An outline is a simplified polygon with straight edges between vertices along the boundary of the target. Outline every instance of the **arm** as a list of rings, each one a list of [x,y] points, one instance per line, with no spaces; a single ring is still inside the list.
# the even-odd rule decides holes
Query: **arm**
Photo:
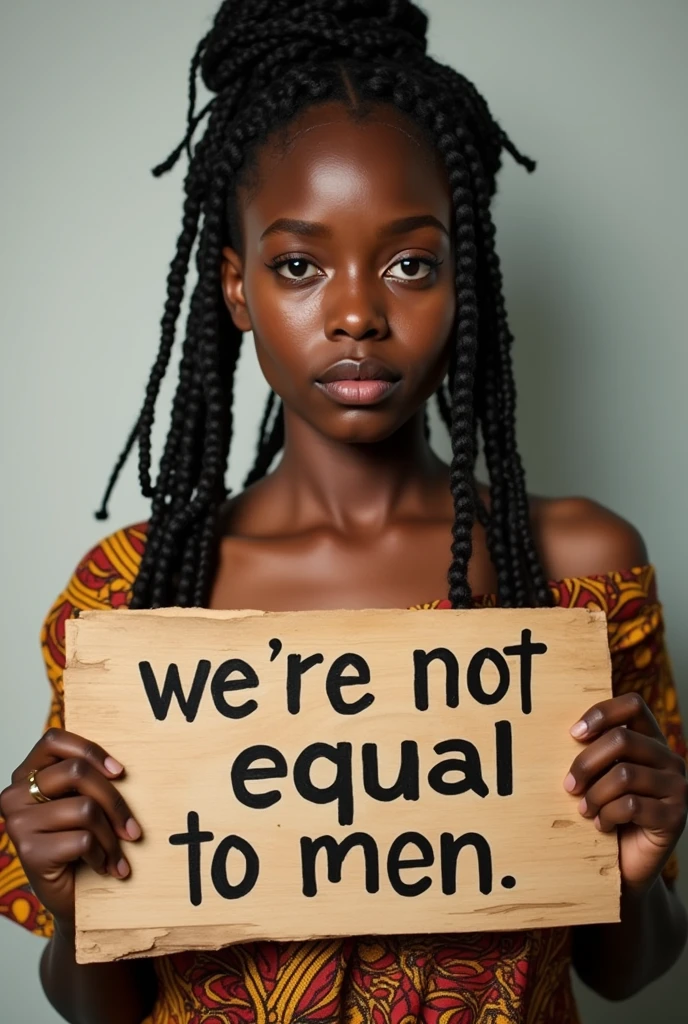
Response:
[[[45,993],[52,1006],[71,1024],[140,1024],[152,1009],[156,996],[156,978],[151,960],[136,960],[117,963],[77,965],[74,956],[74,934],[57,928],[41,959],[40,976]]]
[[[688,804],[685,760],[670,750],[649,708],[635,691],[604,701],[589,710],[571,731],[587,746],[574,761],[564,788],[580,797],[579,811],[601,831],[618,831],[622,887],[621,920],[620,924],[580,928],[574,934],[574,965],[582,980],[600,994],[614,1000],[631,996],[669,969],[681,953],[687,939],[687,914],[661,875],[685,826]]]
[[[580,927],[573,930],[573,964],[581,980],[600,995],[611,1000],[620,1000],[632,996],[667,971],[676,961],[685,945],[688,934],[688,919],[685,909],[669,886],[661,877],[644,894],[624,892],[621,904],[621,924]]]
[[[74,868],[79,861],[100,875],[110,875],[124,884],[131,871],[122,844],[138,841],[142,832],[125,801],[112,782],[125,770],[100,747],[66,731],[51,727],[13,774],[11,785],[0,794],[0,808],[7,831],[35,896],[51,914],[55,933],[41,960],[41,978],[47,998],[61,1015],[72,1024],[140,1024],[152,1008],[157,993],[155,972],[151,960],[79,965],[75,961]],[[28,776],[33,771],[39,797],[30,791]]]
[[[566,788],[580,799],[580,813],[605,832],[618,829],[622,878],[621,923],[582,927],[573,930],[573,964],[582,981],[608,999],[627,999],[669,969],[681,953],[688,930],[686,913],[662,871],[684,827],[686,815],[685,745],[680,727],[670,663],[666,654],[661,623],[648,632],[639,622],[635,637],[631,639],[629,620],[611,613],[609,630],[617,698],[589,710],[582,720],[591,726],[588,732],[578,735],[584,750],[574,762]],[[632,526],[605,508],[582,498],[538,502],[539,541],[552,578],[600,574],[646,565],[648,555],[642,538]],[[656,594],[648,595],[652,608],[658,609]]]

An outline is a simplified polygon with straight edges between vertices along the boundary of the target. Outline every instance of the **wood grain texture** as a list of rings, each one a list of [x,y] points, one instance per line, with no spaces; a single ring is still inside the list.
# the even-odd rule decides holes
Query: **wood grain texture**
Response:
[[[86,612],[67,624],[66,728],[96,741],[127,767],[121,787],[145,832],[142,842],[125,845],[133,873],[124,883],[81,869],[77,879],[77,960],[86,962],[155,955],[264,939],[284,941],[343,935],[519,929],[617,921],[620,913],[616,836],[602,835],[576,811],[578,800],[565,793],[562,782],[579,748],[568,729],[589,706],[612,695],[606,620],[602,612],[572,609],[440,611],[432,614],[392,610],[280,613],[164,609],[151,611]],[[341,802],[316,803],[298,794],[292,768],[304,749],[317,743],[351,744],[353,823],[339,824]],[[548,651],[532,658],[532,712],[522,713],[521,658],[507,656],[510,682],[503,699],[481,705],[468,688],[468,667],[477,651],[518,645],[525,629]],[[338,842],[360,831],[373,838],[379,857],[379,891],[366,892],[363,848],[355,847],[344,859],[339,883],[328,881],[325,850],[315,856],[316,895],[304,896],[300,838],[330,835]],[[248,841],[259,856],[260,870],[254,889],[239,899],[225,899],[213,886],[210,863],[221,840],[232,833]],[[169,663],[176,662],[186,695],[202,658],[211,664],[194,721],[187,721],[174,698],[164,720],[155,720],[138,665],[148,660],[160,687]],[[246,781],[248,793],[281,792],[280,800],[261,810],[243,806],[232,787],[231,768],[240,752],[256,744],[270,744],[286,758],[287,777]],[[459,753],[437,754],[434,746],[448,740],[469,741],[479,753],[481,777],[488,792],[442,793],[428,782],[431,769]],[[391,787],[398,778],[402,741],[418,744],[419,799],[376,800],[363,788],[362,745],[376,743],[380,786]],[[470,844],[458,854],[455,894],[442,892],[442,833],[455,837],[477,832],[489,845],[493,874],[490,892],[480,892],[477,856]],[[458,707],[447,707],[444,666],[436,661],[429,667],[428,710],[418,710],[414,700],[413,651],[446,648],[459,659]],[[370,693],[374,700],[358,714],[338,714],[327,697],[326,678],[332,661],[348,651],[363,656],[370,669],[370,683],[332,687],[346,705]],[[219,693],[219,707],[256,700],[257,709],[240,720],[224,716],[213,701],[212,675],[224,661],[239,658],[252,665],[260,681],[256,688]],[[433,861],[414,867],[392,863],[405,885],[429,878],[427,890],[411,897],[394,890],[387,857],[396,838],[410,831],[428,840]],[[189,900],[188,846],[171,845],[170,835],[186,832],[188,811],[197,811],[201,830],[213,832],[213,841],[200,845],[202,902],[195,907]],[[287,655],[317,653],[325,659],[303,675],[299,714],[286,710]],[[498,795],[495,722],[512,725],[513,794]],[[334,781],[335,764],[314,762],[311,781],[322,788]],[[236,885],[243,875],[243,859],[235,850],[227,861],[227,881]],[[497,667],[487,661],[480,677],[488,698],[499,682]],[[412,844],[403,848],[402,860],[420,859],[424,850]],[[441,774],[446,785],[465,777],[456,770]]]

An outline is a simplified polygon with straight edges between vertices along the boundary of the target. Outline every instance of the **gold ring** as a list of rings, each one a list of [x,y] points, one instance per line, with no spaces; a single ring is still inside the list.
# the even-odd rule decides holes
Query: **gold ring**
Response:
[[[37,803],[49,802],[51,798],[42,793],[35,780],[35,777],[40,769],[35,769],[28,775],[29,791],[31,795]]]

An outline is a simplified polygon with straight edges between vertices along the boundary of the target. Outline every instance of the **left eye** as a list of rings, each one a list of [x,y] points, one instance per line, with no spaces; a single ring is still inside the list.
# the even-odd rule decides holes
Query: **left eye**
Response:
[[[290,259],[277,267],[277,272],[282,276],[294,280],[300,280],[316,276],[318,272],[316,267],[311,263],[304,259]]]
[[[435,267],[430,262],[419,258],[406,258],[401,260],[392,266],[387,273],[387,275],[397,280],[420,280],[427,277]]]

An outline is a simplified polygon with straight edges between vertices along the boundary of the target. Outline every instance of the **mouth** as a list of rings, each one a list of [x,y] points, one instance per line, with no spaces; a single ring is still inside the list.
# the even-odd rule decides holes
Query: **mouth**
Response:
[[[401,377],[375,358],[366,358],[362,360],[344,359],[328,368],[315,382],[328,396],[341,405],[354,406],[376,405],[385,399],[400,383]]]

